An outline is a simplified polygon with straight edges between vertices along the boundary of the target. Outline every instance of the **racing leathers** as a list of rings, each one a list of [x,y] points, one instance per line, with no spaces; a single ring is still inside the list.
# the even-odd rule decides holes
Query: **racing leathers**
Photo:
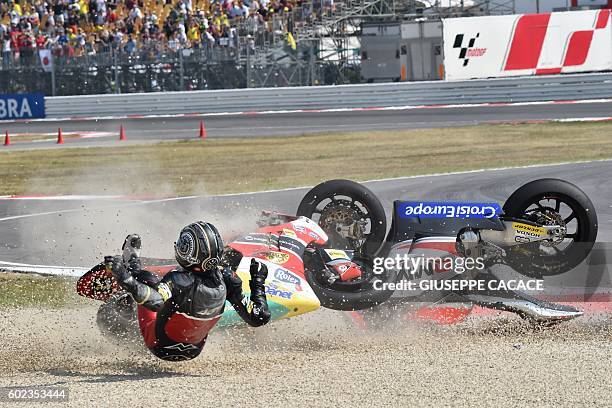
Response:
[[[251,278],[249,285],[251,291],[250,300],[244,296],[242,290],[242,281],[230,267],[217,267],[204,273],[196,273],[181,269],[170,272],[161,278],[141,268],[139,260],[134,257],[125,266],[121,257],[114,257],[110,266],[112,272],[122,288],[129,292],[137,303],[138,319],[140,330],[146,345],[154,355],[164,360],[177,361],[192,359],[199,355],[206,341],[208,334],[220,318],[224,310],[226,300],[230,302],[240,317],[251,326],[260,326],[266,324],[270,319],[264,284],[267,274],[267,267],[252,259],[250,267]]]

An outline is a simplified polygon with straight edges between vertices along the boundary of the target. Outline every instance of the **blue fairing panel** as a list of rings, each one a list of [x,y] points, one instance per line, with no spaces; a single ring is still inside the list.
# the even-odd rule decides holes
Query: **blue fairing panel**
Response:
[[[449,216],[435,218],[431,217],[426,218],[418,216],[405,217],[401,211],[406,208],[406,202],[395,200],[394,205],[391,228],[387,240],[390,242],[398,242],[413,239],[415,235],[426,236],[442,236],[457,235],[461,229],[468,227],[478,229],[503,230],[504,226],[503,222],[497,217],[487,218],[470,218],[448,217]]]

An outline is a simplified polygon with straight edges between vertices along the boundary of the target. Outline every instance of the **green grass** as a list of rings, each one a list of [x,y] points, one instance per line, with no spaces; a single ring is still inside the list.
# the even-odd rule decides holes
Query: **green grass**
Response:
[[[513,125],[482,125],[469,127],[376,132],[359,132],[280,138],[211,139],[204,142],[198,140],[152,144],[80,149],[57,149],[33,151],[0,151],[0,194],[135,194],[176,195],[228,193],[310,185],[332,178],[348,178],[356,180],[533,164],[612,158],[612,123],[549,123]]]
[[[41,306],[55,308],[60,308],[65,307],[69,303],[73,304],[78,296],[75,293],[75,284],[74,279],[70,279],[59,277],[46,277],[35,275],[26,275],[7,273],[0,273],[0,288],[2,288],[0,299],[0,308],[30,307]]]

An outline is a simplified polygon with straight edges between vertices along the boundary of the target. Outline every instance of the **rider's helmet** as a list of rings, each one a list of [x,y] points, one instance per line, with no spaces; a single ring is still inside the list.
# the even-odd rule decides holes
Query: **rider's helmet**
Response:
[[[175,242],[175,257],[180,266],[187,270],[194,272],[205,272],[213,270],[219,263],[224,248],[222,239],[218,231],[214,225],[200,221],[198,221],[183,228],[180,232],[177,242]]]

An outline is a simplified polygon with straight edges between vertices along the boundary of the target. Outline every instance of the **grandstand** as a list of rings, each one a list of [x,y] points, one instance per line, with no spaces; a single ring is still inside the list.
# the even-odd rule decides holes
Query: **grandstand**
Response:
[[[42,91],[52,95],[92,93],[139,92],[246,87],[334,84],[360,81],[359,68],[360,64],[359,39],[361,22],[369,20],[436,18],[445,15],[468,15],[497,13],[496,8],[515,2],[511,0],[479,1],[349,0],[37,0],[0,0],[0,44],[2,48],[0,70],[9,75],[0,75],[0,92]],[[52,63],[46,68],[48,75],[43,75],[39,50],[50,50]]]
[[[57,0],[46,2],[39,0],[3,0],[0,4],[0,33],[5,51],[10,51],[14,54],[38,48],[52,48],[57,56],[63,53],[76,56],[104,51],[109,47],[129,52],[153,44],[158,47],[181,48],[198,48],[212,45],[233,46],[237,27],[247,34],[267,32],[286,33],[290,17],[294,8],[301,5],[299,0],[255,0],[251,1],[233,0],[223,2],[204,0]]]

